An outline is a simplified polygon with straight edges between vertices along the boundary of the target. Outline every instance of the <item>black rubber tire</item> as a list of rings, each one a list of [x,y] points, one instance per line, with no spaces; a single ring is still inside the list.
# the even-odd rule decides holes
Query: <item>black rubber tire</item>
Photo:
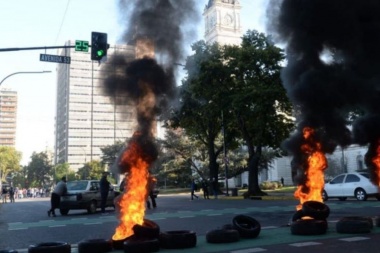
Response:
[[[232,225],[234,224],[226,224],[222,226],[222,229],[226,229],[227,230],[231,229],[236,230],[234,226]]]
[[[100,239],[87,239],[89,240],[84,240],[78,243],[78,253],[101,253],[110,252],[112,249],[112,243],[110,240]]]
[[[155,252],[159,251],[160,247],[160,244],[158,239],[148,239],[138,238],[134,236],[130,236],[123,244],[123,248],[125,253],[146,253]]]
[[[292,222],[290,226],[291,228],[291,233],[294,235],[318,235],[325,234],[327,230],[328,225],[326,220],[307,219],[301,220],[303,219]]]
[[[301,209],[297,211],[296,211],[292,217],[292,222],[299,220],[303,219],[301,218],[305,216],[302,209]]]
[[[355,234],[370,233],[371,229],[373,226],[372,218],[370,223],[369,218],[370,217],[351,216],[353,217],[344,217],[339,220],[336,224],[336,229],[337,233],[350,234]]]
[[[130,237],[120,240],[112,240],[112,248],[116,250],[123,250],[124,242]]]
[[[366,201],[368,197],[368,196],[365,190],[361,188],[357,188],[359,189],[356,189],[354,194],[356,199],[360,201]]]
[[[70,253],[71,251],[71,245],[65,242],[44,242],[46,243],[41,243],[34,245],[29,246],[28,251],[28,253],[53,253],[51,252],[58,253]]]
[[[68,215],[69,211],[69,209],[59,209],[61,215],[64,216]]]
[[[326,191],[324,189],[322,193],[322,198],[324,202],[328,201],[329,198]]]
[[[304,216],[309,216],[313,218],[318,220],[322,220],[327,219],[330,213],[330,208],[325,204],[321,202],[317,201],[305,201],[302,205],[302,209]]]
[[[97,204],[95,200],[93,200],[92,202],[91,200],[89,207],[88,205],[87,211],[89,214],[93,214],[96,213],[97,208]]]
[[[206,234],[206,241],[209,243],[230,243],[239,241],[240,237],[239,233],[237,230],[233,230],[229,229],[228,230],[224,229],[217,229],[209,231]]]
[[[197,239],[196,234],[194,231],[184,230],[179,230],[177,231],[168,231],[160,233],[159,238],[160,245],[162,248],[171,249],[180,249],[191,248],[195,247],[197,243]]]
[[[261,230],[261,226],[259,222],[255,219],[249,216],[245,215],[238,215],[234,217],[232,221],[234,229],[236,229],[239,233],[240,237],[245,238],[256,238],[259,234]]]
[[[145,238],[149,239],[158,238],[160,233],[160,229],[158,225],[154,222],[150,220],[146,219],[144,219],[142,225],[137,225],[139,224],[134,225],[132,229],[133,229],[135,237],[140,238]]]
[[[0,250],[0,253],[18,253],[18,251],[16,250]]]

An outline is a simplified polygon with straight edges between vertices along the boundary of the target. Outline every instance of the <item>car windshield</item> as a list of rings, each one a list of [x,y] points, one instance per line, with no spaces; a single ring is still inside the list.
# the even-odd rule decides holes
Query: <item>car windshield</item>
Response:
[[[86,181],[73,181],[71,182],[67,182],[67,187],[68,191],[73,190],[85,190],[87,186],[88,182]]]

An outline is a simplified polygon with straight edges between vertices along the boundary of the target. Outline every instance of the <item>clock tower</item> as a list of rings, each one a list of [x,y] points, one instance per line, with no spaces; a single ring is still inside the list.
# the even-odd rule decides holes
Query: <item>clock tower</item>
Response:
[[[210,0],[206,6],[203,14],[205,22],[205,33],[204,37],[206,42],[211,44],[217,42],[220,44],[240,45],[241,41],[242,33],[242,29],[240,19],[240,14],[241,6],[238,0]]]

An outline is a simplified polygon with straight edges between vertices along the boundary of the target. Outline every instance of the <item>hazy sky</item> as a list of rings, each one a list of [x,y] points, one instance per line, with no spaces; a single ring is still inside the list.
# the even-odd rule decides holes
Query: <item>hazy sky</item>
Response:
[[[1,36],[0,48],[17,48],[30,47],[63,46],[66,40],[82,40],[91,41],[91,32],[96,31],[108,33],[108,44],[117,44],[123,28],[117,6],[118,1],[106,0],[14,0],[3,2],[0,11],[1,22],[0,27]],[[56,63],[40,62],[38,57],[42,53],[57,55],[57,49],[43,50],[0,52],[0,81],[10,74],[22,71],[52,71],[52,73],[42,74],[17,74],[6,79],[1,86],[5,88],[9,88],[18,92],[18,113],[17,124],[16,149],[23,153],[22,165],[27,165],[33,152],[39,152],[54,149],[54,135],[56,91]],[[265,5],[268,0],[239,0],[242,6],[241,19],[244,31],[251,29],[255,29],[261,32],[265,32]],[[199,23],[199,35],[188,45],[203,38],[204,24],[202,19]],[[199,0],[199,10],[202,14],[207,0]]]

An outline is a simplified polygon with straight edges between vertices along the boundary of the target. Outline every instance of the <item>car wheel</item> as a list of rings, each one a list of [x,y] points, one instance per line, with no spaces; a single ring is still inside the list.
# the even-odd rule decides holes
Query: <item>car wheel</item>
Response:
[[[339,197],[338,199],[341,201],[344,201],[348,198],[346,197]]]
[[[376,195],[376,199],[380,201],[380,195]]]
[[[92,201],[91,202],[87,210],[88,212],[88,213],[92,214],[96,213],[97,205],[96,201],[94,200]]]
[[[323,220],[327,218],[329,216],[330,212],[330,211],[329,207],[325,204],[321,202],[317,201],[307,201],[303,203],[302,208],[303,212],[305,216],[309,216],[319,220]]]
[[[94,252],[101,253],[110,252],[112,249],[112,243],[110,240],[100,239],[87,239],[89,240],[84,240],[78,243],[78,253],[85,253]]]
[[[196,246],[197,240],[196,233],[193,231],[184,230],[181,230],[177,231],[170,231],[162,232],[159,236],[160,245],[162,248],[171,249],[179,249],[192,248]]]
[[[241,238],[256,238],[259,234],[261,230],[261,226],[259,222],[255,219],[249,216],[245,215],[238,215],[234,217],[232,222],[234,227],[238,232]]]
[[[59,253],[70,253],[71,251],[71,245],[65,242],[45,242],[47,243],[42,243],[34,245],[31,245],[28,249],[28,253],[52,253],[50,252]]]
[[[359,188],[355,190],[355,196],[357,200],[362,201],[366,201],[367,199],[367,195],[365,191],[366,190],[361,189],[363,188]]]
[[[336,229],[337,233],[352,234],[370,233],[371,227],[371,223],[370,223],[368,218],[364,217],[342,217],[336,224]],[[372,226],[373,228],[373,224],[372,222]]]
[[[61,209],[59,210],[61,215],[66,216],[64,215],[68,215],[69,211],[69,209]]]
[[[328,200],[328,196],[326,191],[324,190],[322,193],[322,198],[324,202]]]

